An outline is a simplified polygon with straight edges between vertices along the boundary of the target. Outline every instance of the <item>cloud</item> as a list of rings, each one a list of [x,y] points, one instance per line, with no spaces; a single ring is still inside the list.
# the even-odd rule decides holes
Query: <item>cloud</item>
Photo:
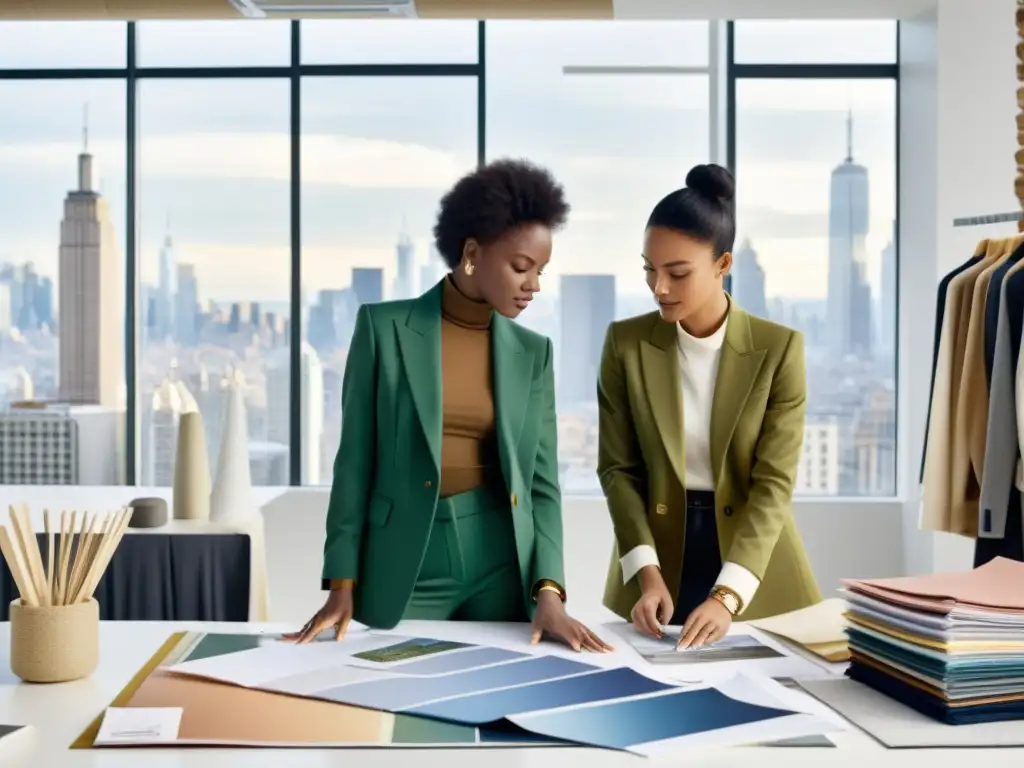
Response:
[[[302,174],[304,183],[367,189],[443,189],[450,186],[473,162],[450,153],[415,144],[345,136],[312,134],[304,136],[302,143]],[[143,137],[139,146],[140,172],[146,176],[174,179],[223,179],[288,181],[290,171],[290,144],[288,135],[274,133],[185,133],[172,136]],[[69,158],[77,155],[81,146],[72,143],[53,142],[0,145],[0,166],[7,168],[26,166],[33,170],[66,171]],[[124,148],[122,143],[114,141],[95,141],[90,148],[105,172],[123,167]]]

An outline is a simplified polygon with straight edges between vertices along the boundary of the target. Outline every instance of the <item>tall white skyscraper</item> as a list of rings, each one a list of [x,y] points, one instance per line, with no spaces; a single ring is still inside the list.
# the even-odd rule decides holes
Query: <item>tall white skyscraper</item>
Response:
[[[560,317],[559,359],[556,368],[558,379],[558,401],[560,406],[569,408],[596,401],[596,387],[603,343],[608,326],[615,318],[615,275],[563,275],[560,279],[559,295]]]
[[[749,313],[766,319],[770,319],[766,298],[765,275],[763,268],[759,265],[758,257],[749,240],[744,240],[733,256],[733,265],[730,273],[733,277],[731,294],[741,308]]]
[[[108,202],[94,188],[92,155],[88,151],[88,124],[83,127],[83,149],[78,158],[78,188],[69,192],[65,200],[60,240],[58,273],[59,287],[59,399],[68,403],[102,405],[116,408],[118,388],[123,376],[122,280]]]
[[[198,340],[198,284],[195,265],[183,263],[176,266],[177,273],[174,314],[175,330],[175,340],[184,346],[194,346]]]
[[[873,315],[867,273],[867,257],[866,240],[869,229],[868,210],[869,196],[868,169],[854,162],[852,143],[852,114],[847,117],[847,157],[832,171],[829,216],[828,291],[827,306],[827,333],[829,352],[836,360],[851,355],[863,356],[871,353]]]
[[[403,232],[399,237],[396,249],[397,275],[395,281],[394,298],[399,299],[412,298],[416,291],[414,268],[415,252],[414,245],[409,235]]]
[[[324,373],[322,364],[316,350],[306,342],[302,342],[300,358],[300,393],[289,393],[289,351],[285,348],[275,355],[273,360],[269,361],[266,381],[268,421],[268,436],[270,443],[287,447],[290,443],[290,412],[292,397],[298,394],[301,411],[300,426],[301,448],[301,484],[314,485],[321,483],[321,445],[324,428]]]
[[[892,238],[883,250],[881,256],[880,274],[879,323],[879,347],[887,354],[891,354],[895,351],[898,317],[897,308],[898,304],[897,289],[897,260],[896,225],[894,221]]]
[[[176,285],[177,271],[173,241],[168,223],[168,229],[159,253],[159,273],[155,304],[156,316],[154,324],[154,336],[161,341],[175,334]]]
[[[177,381],[168,376],[154,392],[148,409],[143,411],[142,426],[142,455],[144,464],[140,473],[144,484],[154,486],[173,486],[176,455],[179,417],[185,408]]]

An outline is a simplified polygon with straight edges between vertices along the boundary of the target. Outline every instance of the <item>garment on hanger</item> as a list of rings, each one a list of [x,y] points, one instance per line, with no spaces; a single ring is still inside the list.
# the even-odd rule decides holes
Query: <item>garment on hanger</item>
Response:
[[[977,260],[952,277],[948,284],[942,325],[934,361],[935,373],[925,452],[925,469],[922,484],[922,501],[919,525],[922,529],[952,532],[952,507],[950,478],[956,407],[958,403],[960,381],[969,317],[969,304],[977,276],[995,260],[992,244],[988,240],[980,242],[975,252]]]
[[[979,243],[979,249],[965,262],[946,275],[941,279],[937,290],[936,309],[936,317],[934,333],[933,358],[929,391],[929,397],[926,418],[924,445],[922,451],[919,481],[923,483],[924,477],[931,412],[933,404],[933,391],[935,386],[936,370],[939,357],[939,344],[944,321],[948,287],[952,279],[979,261],[982,257],[984,248]]]
[[[1012,515],[1011,503],[1016,504],[1019,516],[1019,489],[1021,481],[1020,449],[1017,426],[1016,374],[1024,309],[1024,245],[1018,244],[1009,259],[995,273],[993,284],[998,280],[998,291],[993,302],[991,284],[986,312],[987,319],[996,314],[996,326],[994,330],[992,373],[989,390],[985,460],[982,476],[976,551],[976,561],[986,562],[997,553],[1002,544],[992,545],[991,540],[1002,540],[1006,533],[1008,515]],[[986,346],[988,341],[988,323],[986,323]]]
[[[962,364],[959,368],[960,382],[955,403],[951,444],[950,483],[950,532],[976,538],[978,531],[980,494],[987,436],[989,395],[985,375],[985,329],[987,293],[993,275],[1009,258],[1016,244],[1011,238],[990,242],[982,268],[962,296],[960,332],[957,343],[962,346]],[[958,351],[954,350],[954,362]]]

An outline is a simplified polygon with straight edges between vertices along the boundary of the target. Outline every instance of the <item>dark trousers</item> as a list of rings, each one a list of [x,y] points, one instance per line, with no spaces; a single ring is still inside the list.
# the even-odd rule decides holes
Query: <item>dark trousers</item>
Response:
[[[673,615],[670,625],[682,625],[693,610],[707,599],[716,582],[722,567],[715,511],[715,500],[713,491],[687,490],[686,495],[687,506],[686,511],[684,548],[681,577]]]

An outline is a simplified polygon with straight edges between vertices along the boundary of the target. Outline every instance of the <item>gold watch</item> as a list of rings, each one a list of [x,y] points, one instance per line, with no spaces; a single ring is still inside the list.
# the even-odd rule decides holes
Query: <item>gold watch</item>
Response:
[[[736,616],[740,612],[741,606],[741,602],[737,594],[730,589],[720,586],[716,586],[711,591],[709,596],[723,604],[732,616]]]

